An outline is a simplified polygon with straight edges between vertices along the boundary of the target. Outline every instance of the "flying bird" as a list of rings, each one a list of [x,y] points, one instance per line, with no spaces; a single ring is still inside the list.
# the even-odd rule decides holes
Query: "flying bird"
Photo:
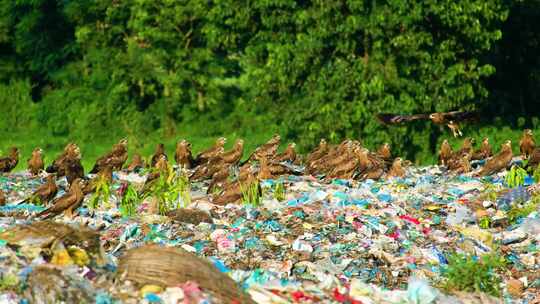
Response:
[[[535,148],[535,142],[532,130],[530,129],[525,129],[523,133],[522,137],[519,143],[520,151],[521,154],[524,160],[525,159],[529,157],[529,156]]]
[[[65,211],[67,216],[72,216],[74,211],[82,204],[84,197],[82,190],[82,179],[76,178],[71,184],[68,192],[62,196],[54,200],[52,206],[38,214],[37,217],[44,217],[44,219],[50,218],[60,214]]]
[[[418,120],[431,120],[433,124],[442,125],[446,125],[452,132],[454,136],[461,136],[462,134],[457,123],[464,121],[468,121],[476,119],[478,116],[476,112],[462,111],[453,111],[449,112],[439,112],[428,114],[421,114],[405,115],[385,113],[379,114],[377,115],[377,119],[382,123],[388,125],[405,123]]]
[[[156,147],[156,151],[155,152],[151,158],[151,162],[150,164],[152,168],[156,167],[156,165],[159,159],[163,156],[164,156],[167,161],[168,159],[168,158],[165,152],[164,144],[163,143],[159,143]]]
[[[192,154],[191,147],[191,143],[190,143],[184,139],[181,140],[176,143],[175,156],[175,160],[177,165],[182,167],[186,169],[191,169],[193,165],[194,160]]]
[[[29,172],[33,175],[38,175],[43,169],[44,171],[44,164],[42,156],[43,151],[39,148],[35,148],[32,153],[32,155],[30,159],[28,159],[27,163]]]
[[[511,142],[512,141],[508,140],[501,146],[501,151],[496,155],[486,161],[486,164],[480,169],[481,170],[474,175],[478,176],[484,176],[491,175],[500,171],[507,168],[510,164],[512,160],[513,155],[512,151]]]
[[[19,149],[15,147],[11,147],[13,148],[10,148],[8,156],[7,156],[0,158],[0,173],[8,173],[12,171],[17,165],[19,161]]]
[[[20,203],[28,202],[42,204],[46,204],[55,197],[58,191],[58,187],[57,187],[54,175],[51,174],[46,177],[46,182],[40,186],[34,191],[30,197]]]

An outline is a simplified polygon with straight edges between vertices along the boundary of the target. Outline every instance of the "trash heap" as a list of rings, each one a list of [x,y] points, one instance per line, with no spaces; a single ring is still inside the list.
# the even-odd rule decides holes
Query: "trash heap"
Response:
[[[461,175],[456,176],[432,167],[408,167],[406,177],[360,182],[336,179],[327,182],[312,176],[295,176],[262,182],[263,196],[259,205],[244,204],[214,205],[209,201],[203,183],[191,185],[191,205],[160,215],[153,211],[148,199],[138,205],[134,215],[126,216],[121,212],[116,191],[123,181],[138,182],[141,178],[134,174],[115,174],[109,202],[92,209],[85,203],[75,218],[58,217],[48,221],[37,221],[32,216],[45,208],[31,204],[18,204],[41,183],[23,173],[0,177],[0,187],[9,194],[8,203],[0,209],[0,303],[46,303],[62,301],[69,303],[419,303],[540,303],[540,215],[540,189],[527,178],[524,185],[512,188],[506,185],[503,173],[482,179]],[[504,266],[491,269],[483,256],[495,256]],[[477,271],[487,266],[485,273],[467,275],[469,271]],[[456,265],[456,256],[467,257],[462,264]]]

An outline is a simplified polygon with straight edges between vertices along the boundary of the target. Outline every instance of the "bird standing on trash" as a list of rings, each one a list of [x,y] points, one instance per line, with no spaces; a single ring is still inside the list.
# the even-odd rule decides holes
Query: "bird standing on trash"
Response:
[[[377,156],[386,162],[390,162],[392,160],[392,156],[389,143],[383,143],[378,149],[376,153]]]
[[[51,174],[46,177],[46,182],[37,188],[28,199],[24,200],[22,203],[26,202],[37,203],[45,205],[46,204],[55,197],[58,191],[56,183],[55,175]]]
[[[531,129],[525,129],[523,133],[522,137],[519,143],[520,151],[521,155],[524,159],[528,158],[535,148],[535,141],[533,135],[533,133]]]
[[[241,181],[239,180],[226,186],[221,192],[217,193],[212,196],[212,203],[218,205],[225,205],[229,203],[235,203],[241,200],[243,196],[243,191],[248,191],[249,188],[255,186],[257,187],[258,195],[261,196],[262,192],[259,181],[250,171],[247,176],[245,180]]]
[[[275,155],[279,147],[281,138],[279,134],[275,134],[269,141],[262,145],[256,148],[255,150],[248,158],[244,163],[254,160],[258,160],[263,156],[270,159]]]
[[[438,156],[439,161],[439,165],[441,165],[446,166],[451,157],[452,157],[453,153],[452,149],[448,141],[447,139],[443,140],[441,147],[439,151],[439,158]]]
[[[63,172],[67,178],[67,182],[71,185],[74,180],[78,178],[82,179],[85,175],[84,173],[84,169],[81,163],[81,159],[82,155],[78,146],[75,146],[74,149],[70,149],[60,165],[59,172]]]
[[[168,158],[165,152],[164,144],[163,143],[159,143],[156,147],[155,153],[152,155],[150,164],[152,168],[155,168],[158,161],[163,155],[167,161],[168,159]]]
[[[463,140],[462,146],[459,150],[454,152],[451,157],[453,159],[460,159],[466,155],[470,155],[473,153],[473,149],[474,139],[469,137],[468,137]]]
[[[506,168],[510,165],[513,156],[511,144],[511,140],[507,140],[501,147],[501,151],[498,154],[487,160],[485,165],[481,168],[479,172],[474,175],[478,176],[485,176],[493,174],[498,172]]]
[[[404,177],[406,173],[406,172],[402,165],[402,158],[400,157],[396,157],[398,158],[395,158],[390,169],[387,174],[388,177]]]
[[[318,147],[315,148],[306,158],[305,163],[308,167],[315,161],[321,158],[328,153],[328,145],[325,139],[324,138],[320,140]]]
[[[216,188],[217,187],[221,188],[227,181],[228,178],[230,174],[231,165],[230,164],[226,164],[211,176],[213,177],[212,178],[208,186],[207,190],[207,194],[209,194],[213,193]]]
[[[480,149],[475,151],[474,152],[471,158],[471,160],[482,160],[488,158],[492,156],[492,149],[489,142],[489,140],[486,136],[482,141]]]
[[[88,181],[82,190],[83,194],[86,195],[90,193],[95,192],[99,183],[104,182],[105,182],[110,185],[112,183],[113,179],[112,174],[113,170],[112,166],[106,166],[101,168],[101,170],[95,177]]]
[[[47,173],[57,173],[57,178],[59,178],[65,175],[65,172],[62,172],[62,164],[70,151],[72,151],[78,148],[76,144],[72,143],[68,143],[64,148],[63,152],[55,158],[55,159],[52,164],[47,167],[46,170]]]
[[[242,139],[237,139],[233,147],[230,151],[224,152],[221,156],[221,160],[222,158],[223,162],[231,165],[236,165],[241,159],[243,155],[244,149],[244,140]]]
[[[114,170],[120,170],[124,164],[127,159],[128,155],[127,147],[128,143],[127,139],[121,139],[117,144],[113,145],[112,150],[106,154],[97,159],[95,164],[90,172],[91,174],[95,174],[99,172],[104,168],[108,166],[112,166]]]
[[[15,147],[11,147],[13,148],[10,148],[8,156],[0,158],[0,173],[8,173],[12,171],[17,165],[19,161],[19,149]]]
[[[273,159],[271,159],[275,162],[288,162],[293,163],[296,161],[297,155],[296,150],[295,152],[296,143],[290,143],[282,153],[278,155]]]
[[[6,203],[6,197],[4,192],[0,187],[0,206],[4,206]]]
[[[81,205],[84,198],[84,195],[81,188],[82,186],[82,179],[76,178],[71,184],[68,192],[62,196],[54,200],[52,206],[38,214],[37,217],[44,217],[44,219],[50,218],[60,214],[65,211],[67,216],[72,216],[74,211]]]
[[[192,168],[194,159],[193,158],[191,148],[191,143],[190,143],[184,139],[181,140],[176,143],[175,156],[175,160],[177,165],[182,167],[186,169],[190,169]]]
[[[137,153],[135,153],[132,158],[132,162],[127,165],[126,170],[128,172],[134,172],[144,168],[145,165],[141,155]]]
[[[28,159],[27,163],[29,172],[34,176],[38,175],[43,169],[44,171],[44,164],[42,156],[43,151],[39,148],[35,148],[32,153],[32,155],[30,159]]]
[[[226,142],[226,138],[222,137],[221,137],[216,140],[216,141],[214,145],[208,149],[201,152],[195,157],[194,163],[196,166],[207,163],[210,159],[217,157],[215,156],[221,155],[224,151],[224,146]]]

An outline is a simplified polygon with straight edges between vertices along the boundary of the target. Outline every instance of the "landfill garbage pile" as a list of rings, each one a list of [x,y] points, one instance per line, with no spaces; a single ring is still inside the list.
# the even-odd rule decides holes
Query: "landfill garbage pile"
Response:
[[[207,200],[205,183],[192,183],[189,193],[191,204],[164,212],[156,212],[151,199],[147,198],[135,207],[135,212],[127,215],[118,194],[125,182],[144,183],[143,175],[114,172],[109,197],[97,204],[88,196],[74,217],[61,216],[44,221],[35,216],[46,207],[31,203],[19,203],[43,183],[42,177],[33,177],[25,172],[0,176],[0,187],[7,195],[7,204],[0,208],[0,303],[48,303],[61,301],[70,303],[394,303],[540,303],[539,251],[540,247],[539,189],[527,175],[522,186],[508,187],[506,177],[509,171],[483,178],[450,174],[437,166],[408,168],[405,177],[362,181],[335,179],[322,180],[312,176],[289,176],[261,181],[262,195],[259,204],[238,204],[216,205]],[[456,253],[471,257],[472,268],[462,265],[467,270],[481,269],[483,255],[497,256],[504,262],[502,267],[471,278],[462,273],[466,291],[453,288],[451,274],[460,269],[450,261]]]

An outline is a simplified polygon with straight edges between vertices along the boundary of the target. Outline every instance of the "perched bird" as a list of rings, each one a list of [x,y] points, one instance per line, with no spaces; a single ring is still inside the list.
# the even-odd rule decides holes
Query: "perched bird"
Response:
[[[321,158],[328,153],[329,148],[327,143],[325,139],[324,138],[320,140],[318,147],[313,150],[306,158],[305,162],[308,166],[315,161],[316,161]]]
[[[29,172],[33,175],[38,175],[43,169],[44,171],[44,163],[42,157],[42,153],[43,153],[42,149],[38,148],[35,148],[32,153],[32,154],[31,158],[27,160],[28,168]]]
[[[260,179],[272,179],[284,175],[297,175],[301,173],[301,172],[294,170],[289,166],[284,163],[279,163],[273,162],[264,156],[262,156],[259,161],[260,167],[258,177]]]
[[[79,147],[75,146],[74,150],[69,150],[67,155],[63,160],[58,171],[64,173],[67,179],[67,181],[70,185],[76,178],[83,179],[85,175],[84,173],[84,169],[81,163],[81,155]]]
[[[194,160],[192,154],[191,147],[191,143],[190,143],[184,139],[181,139],[183,140],[177,142],[175,152],[175,160],[177,165],[182,167],[186,169],[191,169],[193,165]]]
[[[369,152],[369,150],[365,148],[360,148],[354,153],[358,156],[359,166],[358,179],[362,181],[363,180],[370,179],[377,180],[381,178],[384,173],[384,161],[378,157],[376,154]]]
[[[6,200],[7,201],[3,190],[0,187],[0,206],[4,206],[6,204]]]
[[[196,167],[192,174],[189,176],[190,180],[196,180],[194,181],[210,178],[217,172],[221,170],[226,164],[222,159],[220,153],[214,157],[208,160],[207,162]]]
[[[121,139],[118,143],[114,145],[111,151],[97,159],[95,164],[90,173],[93,174],[100,172],[104,167],[108,166],[112,166],[114,170],[120,170],[123,166],[128,157],[128,153],[127,148],[128,143],[127,139]]]
[[[349,154],[349,157],[341,162],[330,168],[330,171],[326,177],[328,178],[351,179],[359,166],[359,161],[355,154]],[[354,148],[358,150],[358,147]]]
[[[164,144],[163,143],[159,143],[156,148],[156,150],[152,157],[151,158],[151,167],[156,167],[156,165],[159,159],[163,156],[168,160],[168,158],[165,152]]]
[[[224,152],[221,156],[221,158],[223,162],[228,164],[235,165],[240,161],[243,155],[244,149],[244,140],[242,139],[237,139],[233,147],[230,151]]]
[[[272,159],[272,161],[277,162],[288,162],[293,163],[296,161],[297,155],[296,150],[295,152],[296,143],[289,143],[287,147],[283,152]]]
[[[510,165],[513,156],[511,144],[511,140],[507,140],[501,147],[501,151],[497,154],[491,158],[487,160],[485,164],[475,176],[485,176],[493,174],[498,172],[506,168]]]
[[[244,162],[241,164],[254,160],[259,160],[262,156],[266,157],[270,159],[275,155],[279,147],[281,138],[279,134],[275,134],[269,141],[262,145],[256,148],[254,152],[250,155],[248,159]]]
[[[529,156],[535,148],[535,141],[533,135],[533,133],[531,129],[525,129],[523,133],[522,137],[519,143],[520,150],[521,156],[522,154],[523,159],[530,157]]]
[[[254,185],[258,186],[257,187],[258,195],[262,197],[262,190],[259,181],[251,172],[244,181],[237,181],[231,184],[224,188],[221,192],[217,193],[212,196],[212,203],[218,205],[225,205],[229,203],[235,203],[241,200],[243,196],[243,191]]]
[[[17,165],[19,161],[19,149],[15,147],[11,147],[13,148],[10,148],[8,156],[7,156],[0,158],[0,173],[8,173],[12,171]]]
[[[110,185],[111,184],[113,179],[112,174],[113,170],[112,166],[104,166],[106,167],[102,167],[101,171],[93,178],[86,183],[82,190],[83,194],[86,195],[90,193],[95,192],[97,187],[100,182],[106,182]]]
[[[81,178],[76,178],[71,184],[68,192],[62,196],[54,200],[52,206],[38,214],[37,217],[51,218],[65,211],[68,216],[72,216],[74,211],[82,204],[84,197],[81,187],[83,182]]]
[[[455,166],[452,168],[451,169],[454,173],[459,174],[463,174],[468,173],[472,171],[472,168],[470,163],[471,155],[469,154],[460,159],[457,166]]]
[[[46,204],[55,197],[58,191],[58,187],[57,187],[54,175],[51,174],[46,177],[46,182],[39,187],[33,192],[31,196],[22,202],[20,203],[29,202],[34,203],[38,202],[40,204]]]
[[[385,161],[386,162],[390,162],[392,159],[392,157],[389,143],[384,143],[384,144],[380,146],[376,153],[378,157]]]
[[[388,177],[404,177],[406,174],[406,172],[404,168],[403,167],[402,158],[398,157],[396,158],[395,158],[390,169],[387,174]]]
[[[221,188],[226,183],[228,178],[230,174],[231,165],[229,164],[225,164],[224,166],[220,168],[220,170],[214,173],[207,189],[207,194],[213,193],[217,186]]]
[[[130,164],[126,167],[126,171],[129,172],[134,172],[139,170],[145,167],[145,165],[141,155],[137,153],[135,153],[132,158],[132,160]]]
[[[335,166],[338,164],[348,160],[353,157],[353,153],[354,147],[358,145],[354,143],[350,140],[345,140],[336,147],[331,147],[326,155],[312,162],[307,165],[306,170],[309,174],[325,174]]]
[[[57,177],[61,177],[65,175],[65,173],[61,171],[62,164],[70,151],[73,151],[79,147],[76,144],[72,143],[68,143],[64,148],[63,152],[58,156],[56,158],[51,165],[46,168],[46,172],[49,173],[57,173]]]
[[[492,156],[492,149],[489,142],[489,140],[486,136],[482,141],[480,149],[473,152],[471,159],[472,160],[482,160],[488,158]]]
[[[215,145],[210,148],[199,153],[196,157],[194,161],[195,166],[196,165],[200,165],[205,163],[209,160],[216,157],[218,155],[222,154],[224,151],[224,146],[226,142],[226,138],[222,137],[221,137],[216,140]]]
[[[459,159],[465,156],[466,155],[470,155],[473,153],[473,149],[474,139],[469,137],[465,138],[462,144],[462,147],[457,151],[453,152],[451,158],[454,159]]]
[[[445,139],[443,142],[439,151],[439,155],[438,157],[440,166],[441,165],[446,166],[451,157],[452,157],[453,153],[451,146],[449,144],[448,140]]]

